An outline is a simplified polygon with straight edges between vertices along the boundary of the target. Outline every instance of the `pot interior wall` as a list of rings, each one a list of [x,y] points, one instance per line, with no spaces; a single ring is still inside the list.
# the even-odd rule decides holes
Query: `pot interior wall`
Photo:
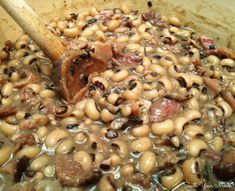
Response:
[[[166,16],[177,16],[187,25],[191,27],[200,34],[205,34],[214,38],[220,46],[225,46],[234,50],[235,50],[235,29],[235,11],[235,0],[215,0],[211,1],[203,0],[176,0],[118,0],[61,0],[39,1],[37,0],[26,0],[33,8],[37,14],[41,17],[44,22],[48,21],[53,16],[57,16],[72,12],[78,12],[82,10],[86,10],[92,7],[96,7],[99,9],[120,7],[123,6],[127,6],[133,9],[145,10],[153,9],[157,11],[157,12]],[[18,35],[22,33],[21,29],[17,25],[5,12],[0,6],[0,47],[8,39],[15,40]],[[152,7],[148,8],[148,1],[152,1]]]

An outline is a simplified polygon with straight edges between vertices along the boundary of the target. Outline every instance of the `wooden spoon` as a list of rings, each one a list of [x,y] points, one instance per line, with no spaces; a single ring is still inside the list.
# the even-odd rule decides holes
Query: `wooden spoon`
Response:
[[[104,71],[107,67],[107,60],[98,59],[95,57],[90,55],[84,58],[84,51],[67,51],[65,46],[62,43],[58,37],[54,36],[51,31],[47,29],[36,14],[24,0],[0,0],[0,4],[8,13],[28,35],[32,38],[35,43],[37,43],[44,52],[53,62],[53,78],[54,82],[58,85],[64,98],[69,102],[74,102],[79,99],[83,96],[86,89],[87,79],[89,75],[95,72],[100,72]],[[112,45],[103,45],[107,47]]]

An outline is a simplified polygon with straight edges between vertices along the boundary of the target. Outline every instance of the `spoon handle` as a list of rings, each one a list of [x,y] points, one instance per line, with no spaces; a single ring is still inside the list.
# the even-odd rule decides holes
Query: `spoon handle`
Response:
[[[59,60],[60,59],[62,54],[64,53],[65,49],[64,45],[60,42],[59,38],[54,35],[50,30],[46,28],[46,26],[42,23],[37,15],[31,8],[24,0],[0,0],[0,4],[8,13],[28,35],[32,38],[35,43],[37,43],[47,56],[53,61]]]

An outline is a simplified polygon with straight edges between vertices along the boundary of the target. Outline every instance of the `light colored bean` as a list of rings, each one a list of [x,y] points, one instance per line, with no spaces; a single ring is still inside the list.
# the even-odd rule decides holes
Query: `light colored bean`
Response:
[[[156,72],[158,74],[162,75],[166,75],[167,73],[166,69],[165,69],[161,66],[157,64],[151,64],[150,66],[149,64],[149,68],[152,72]]]
[[[85,132],[78,132],[75,138],[76,143],[81,144],[85,143],[87,140],[87,136]]]
[[[30,165],[30,168],[35,171],[39,171],[43,169],[45,167],[50,163],[50,156],[47,155],[47,154],[43,154],[41,155],[35,159],[34,159]]]
[[[29,43],[25,40],[17,40],[15,44],[15,48],[18,50],[24,48],[26,48],[28,44]]]
[[[200,167],[200,163],[198,158],[193,158],[185,160],[182,166],[182,172],[186,181],[188,184],[196,186],[202,184],[202,178],[201,180],[202,175],[201,175],[198,167]]]
[[[33,64],[37,59],[37,57],[36,56],[31,54],[32,55],[29,55],[25,57],[24,56],[23,62],[22,62],[24,66],[27,66]]]
[[[155,98],[159,95],[158,91],[155,89],[151,89],[153,90],[144,91],[142,94],[142,96],[148,100],[151,100]]]
[[[128,71],[125,69],[123,69],[118,72],[114,73],[111,79],[112,79],[112,81],[116,82],[120,82],[127,78],[128,76]]]
[[[175,136],[170,139],[172,144],[176,147],[179,147],[180,145],[180,140],[178,136]]]
[[[56,153],[61,154],[65,154],[69,153],[73,150],[74,146],[74,143],[72,139],[68,138],[68,139],[63,140],[58,146],[56,149]]]
[[[30,159],[34,158],[35,157],[40,153],[41,150],[42,149],[36,146],[28,146],[26,147],[25,147],[16,153],[16,158],[19,159],[25,156],[29,158]]]
[[[49,133],[47,137],[46,138],[45,143],[48,148],[52,148],[56,146],[59,142],[61,140],[67,137],[68,137],[68,132],[62,129],[56,128],[58,129],[56,129]]]
[[[108,29],[109,31],[113,31],[120,26],[121,22],[120,20],[111,20],[108,24]]]
[[[121,109],[121,114],[126,117],[131,115],[132,111],[132,108],[130,104],[128,104],[124,105]]]
[[[113,104],[114,105],[119,97],[119,94],[113,93],[111,93],[108,97],[107,99],[109,103]]]
[[[113,178],[112,178],[110,174],[106,175],[102,176],[102,177],[99,182],[97,186],[97,190],[102,191],[116,191],[116,189],[111,181],[112,181]]]
[[[101,120],[104,122],[108,122],[112,121],[115,117],[116,116],[112,114],[109,110],[105,108],[105,110],[104,108],[101,112]]]
[[[192,138],[198,135],[203,135],[204,133],[204,128],[202,126],[194,125],[188,125],[185,129],[184,131],[184,135]]]
[[[55,167],[51,165],[47,166],[46,166],[43,171],[43,172],[46,177],[50,177],[50,178],[54,177],[55,173]]]
[[[153,123],[151,127],[152,133],[155,135],[161,135],[168,134],[174,131],[175,125],[174,126],[174,121],[170,119],[168,119],[162,122],[154,123]]]
[[[135,127],[131,129],[131,132],[134,137],[144,137],[149,135],[150,128],[149,127],[147,124],[145,124],[138,127]]]
[[[201,113],[197,110],[190,110],[186,111],[184,115],[185,117],[188,121],[192,121],[192,120],[201,118]]]
[[[139,52],[139,51],[141,47],[139,44],[130,43],[126,45],[127,50],[128,50],[132,52]]]
[[[41,127],[40,126],[36,132],[37,136],[41,139],[44,139],[48,134],[48,128],[44,126]]]
[[[25,87],[32,89],[35,93],[39,93],[42,89],[42,87],[38,84],[30,83],[32,84],[29,84]]]
[[[110,159],[109,157],[110,161],[110,165],[113,167],[115,167],[121,164],[121,157],[119,155],[115,154],[111,154]]]
[[[9,53],[3,50],[1,50],[0,53],[0,60],[5,60],[9,58]]]
[[[225,66],[233,68],[235,65],[235,64],[234,60],[233,60],[229,58],[224,58],[226,59],[222,59],[219,64],[222,66]]]
[[[39,96],[44,99],[47,98],[54,98],[55,96],[55,92],[51,90],[47,89],[46,89],[44,90],[43,90],[39,92]]]
[[[164,86],[164,90],[165,89],[168,91],[172,91],[173,87],[171,80],[167,77],[164,76],[162,77],[157,81],[159,82]]]
[[[151,173],[154,169],[156,165],[157,161],[157,157],[156,156],[153,152],[149,151],[145,151],[141,156],[139,162],[139,167],[140,171],[146,174],[147,174]]]
[[[223,148],[224,147],[224,143],[223,139],[219,136],[215,136],[217,137],[214,137],[212,144],[213,148],[216,152],[220,152]]]
[[[220,61],[218,57],[214,55],[211,55],[207,57],[208,62],[209,62],[216,65],[219,64]]]
[[[68,37],[73,38],[80,35],[80,31],[78,27],[74,26],[76,27],[69,28],[65,28],[63,32],[64,32],[64,35]]]
[[[19,80],[20,78],[20,76],[18,72],[16,71],[12,73],[10,77],[11,82],[15,82]]]
[[[138,100],[138,95],[134,92],[130,90],[126,90],[122,93],[122,97],[127,100],[131,100],[135,101]]]
[[[204,141],[200,139],[195,138],[191,140],[187,145],[187,150],[189,154],[193,157],[197,157],[200,153],[200,151],[205,150],[208,148],[208,147],[205,141]]]
[[[182,23],[181,22],[179,19],[180,18],[174,17],[173,16],[169,18],[169,23],[172,25],[177,26],[175,27],[180,27]]]
[[[0,131],[7,135],[7,136],[11,136],[16,133],[19,129],[19,125],[15,125],[7,123],[3,121],[0,121]]]
[[[9,107],[13,105],[13,101],[12,97],[5,97],[7,98],[2,98],[1,103],[4,107]]]
[[[78,151],[78,152],[74,154],[73,159],[81,164],[82,167],[84,171],[90,171],[92,168],[92,160],[90,156],[87,152],[83,151]]]
[[[171,190],[172,189],[183,181],[183,175],[180,168],[176,168],[176,170],[173,174],[167,175],[161,177],[161,182],[163,186],[169,190]]]
[[[231,107],[227,102],[223,101],[219,101],[217,104],[219,108],[220,107],[222,110],[225,118],[227,118],[231,117],[231,116],[233,112],[232,108]]]
[[[122,167],[121,168],[120,172],[121,176],[126,177],[127,176],[131,176],[134,172],[134,168],[131,164],[127,164]]]
[[[1,166],[10,159],[10,158],[12,154],[13,149],[12,146],[7,146],[0,149],[0,166]]]
[[[63,118],[61,121],[61,124],[65,127],[67,127],[69,125],[74,125],[78,124],[78,120],[74,117],[65,117],[67,118]]]
[[[90,119],[94,120],[98,120],[100,117],[100,112],[97,110],[95,101],[93,100],[95,99],[89,99],[86,103],[85,107],[84,109],[86,114]]]
[[[9,82],[7,83],[3,86],[1,90],[1,94],[4,96],[11,96],[13,92],[13,83]]]
[[[141,138],[134,141],[130,144],[130,148],[132,152],[136,152],[134,151],[141,152],[151,150],[152,146],[152,142],[151,142],[150,138],[146,137],[142,138]]]
[[[95,34],[94,33],[94,32],[88,28],[87,28],[81,33],[81,37],[89,37]]]
[[[113,141],[111,145],[116,152],[117,150],[117,152],[122,158],[126,158],[129,154],[129,150],[127,144],[122,141],[118,140],[114,140],[116,141]]]

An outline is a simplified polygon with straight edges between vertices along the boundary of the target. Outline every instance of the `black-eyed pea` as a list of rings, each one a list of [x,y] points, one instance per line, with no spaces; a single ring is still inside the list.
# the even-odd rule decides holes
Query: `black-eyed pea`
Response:
[[[112,78],[112,81],[116,82],[120,82],[126,79],[127,78],[129,73],[128,72],[126,69],[123,69],[113,74],[111,80]]]
[[[87,140],[87,136],[86,132],[81,132],[83,131],[79,132],[78,132],[75,138],[75,142],[79,144],[82,144],[86,142]]]
[[[140,152],[147,151],[152,149],[152,143],[150,139],[151,138],[145,137],[143,138],[141,138],[134,141],[130,144],[130,148],[132,152],[137,152],[135,151]]]
[[[54,98],[55,96],[55,92],[51,90],[47,89],[43,90],[42,89],[39,93],[39,95],[42,99],[49,98]]]
[[[177,167],[174,173],[172,174],[166,175],[161,177],[161,184],[166,188],[169,190],[170,190],[180,184],[183,180],[183,175],[181,169]]]
[[[150,131],[150,127],[146,124],[140,126],[139,127],[135,127],[131,129],[131,134],[135,137],[144,137],[148,136]]]
[[[26,40],[17,40],[15,44],[15,48],[18,50],[24,48],[26,48],[28,45],[28,41]]]
[[[127,145],[127,144],[120,140],[117,140],[113,141],[111,145],[114,151],[116,151],[122,158],[126,158],[129,154],[129,149]]]
[[[201,178],[202,177],[200,171],[200,162],[198,158],[193,158],[185,160],[182,166],[182,171],[185,181],[189,184],[195,186],[201,185],[203,182]]]
[[[12,106],[14,102],[12,97],[4,97],[6,98],[2,98],[1,102],[2,106],[7,107],[8,107]]]
[[[128,104],[124,105],[121,109],[121,114],[126,117],[130,116],[132,113],[132,108],[130,104]]]
[[[10,77],[10,81],[13,82],[15,82],[19,80],[20,78],[20,76],[18,72],[16,71],[12,73]]]
[[[193,98],[189,100],[186,102],[190,109],[197,110],[199,110],[199,103],[195,97],[193,97]]]
[[[107,26],[109,31],[113,31],[120,26],[121,22],[120,20],[111,20],[108,24]]]
[[[121,164],[121,157],[119,155],[115,154],[111,154],[110,158],[109,156],[111,166],[115,167]]]
[[[65,36],[72,38],[76,37],[80,35],[80,30],[77,26],[73,26],[70,28],[65,28],[64,31],[63,30]]]
[[[68,137],[68,132],[62,129],[56,128],[56,129],[50,132],[47,136],[45,140],[45,143],[48,148],[54,148],[59,142],[60,141],[65,138]]]
[[[50,177],[50,178],[54,177],[55,173],[55,167],[51,165],[49,165],[45,167],[43,171],[43,172],[46,177]]]
[[[92,29],[87,28],[81,33],[81,37],[89,37],[93,35],[94,35],[94,31],[90,30]]]
[[[11,156],[13,151],[13,147],[11,146],[4,146],[6,147],[2,147],[0,150],[0,166],[1,166],[10,159]]]
[[[66,138],[68,139],[65,139],[59,143],[58,147],[56,149],[56,153],[59,154],[67,154],[71,152],[74,148],[74,143],[72,139],[70,138]]]
[[[188,121],[192,121],[192,120],[201,118],[201,113],[197,110],[190,110],[186,111],[184,115],[187,120]]]
[[[222,66],[227,67],[233,68],[235,65],[235,63],[233,59],[229,58],[224,58],[226,59],[222,59],[219,64]]]
[[[152,64],[148,66],[150,67],[149,68],[151,71],[164,76],[164,75],[168,74],[167,73],[166,69],[161,66],[158,64]]]
[[[101,114],[101,120],[104,122],[108,122],[112,121],[115,117],[116,116],[112,114],[109,110],[105,108],[106,109],[102,109]]]
[[[30,165],[30,168],[35,171],[39,171],[41,170],[48,165],[51,161],[51,160],[50,156],[46,154],[43,154],[41,155],[32,161]]]
[[[213,55],[211,55],[207,57],[207,61],[211,63],[216,65],[219,64],[220,60],[217,56]]]
[[[99,152],[96,152],[95,154],[95,158],[94,163],[99,165],[100,164],[104,161],[105,158],[103,154]]]
[[[45,140],[44,139],[48,134],[48,128],[44,126],[41,126],[41,128],[40,126],[36,132],[36,134],[41,140]]]
[[[113,104],[114,105],[118,99],[119,98],[119,94],[113,93],[111,93],[108,97],[107,99],[109,103]]]
[[[57,24],[57,26],[62,33],[66,27],[67,23],[66,21],[58,21]]]
[[[134,92],[130,90],[126,90],[122,93],[122,97],[127,100],[131,100],[134,101],[138,100],[138,95]]]
[[[32,89],[35,93],[39,93],[42,89],[42,88],[39,84],[31,83],[29,84],[25,87]]]
[[[184,131],[184,135],[189,137],[192,138],[198,135],[203,135],[204,133],[204,128],[202,126],[194,125],[187,125],[187,126]]]
[[[102,41],[102,42],[106,40],[106,37],[103,31],[102,30],[98,30],[95,32],[96,38],[97,40]]]
[[[188,122],[186,118],[184,117],[177,117],[174,121],[175,126],[174,133],[177,135],[181,135],[181,134],[183,131],[183,129],[186,123]]]
[[[205,141],[204,141],[200,139],[195,138],[193,139],[188,143],[186,147],[188,152],[190,156],[195,157],[197,157],[200,153],[203,149],[204,150],[208,149],[208,147]]]
[[[180,140],[178,136],[175,136],[170,139],[172,144],[176,147],[180,147]]]
[[[89,10],[91,11],[89,11],[91,16],[93,17],[97,15],[98,14],[98,10],[94,7]]]
[[[12,95],[13,91],[13,83],[9,82],[7,83],[1,88],[1,92],[2,96],[7,96],[7,97]]]
[[[21,150],[16,153],[16,158],[19,159],[20,159],[25,156],[30,159],[34,158],[35,157],[40,153],[41,150],[42,149],[36,146],[28,146],[21,149]]]
[[[235,132],[230,132],[227,134],[228,140],[234,148],[235,146]]]
[[[83,170],[85,171],[89,171],[91,170],[93,165],[92,163],[93,163],[90,155],[85,151],[79,151],[75,153],[73,157],[73,159],[81,164]]]
[[[97,190],[102,191],[116,191],[116,186],[115,188],[113,181],[112,183],[113,179],[113,178],[111,174],[106,175],[102,176],[102,177],[99,182],[97,186]]]
[[[0,60],[5,60],[9,58],[9,53],[7,51],[1,50],[0,53]]]
[[[32,120],[36,121],[38,123],[36,124],[44,125],[48,124],[49,120],[48,116],[44,114],[38,113],[36,113],[32,115]]]
[[[19,120],[25,119],[25,116],[26,112],[24,111],[17,111],[16,116],[16,120],[21,121]]]
[[[148,100],[151,100],[155,98],[159,95],[158,90],[154,89],[146,91],[145,90],[142,94],[143,97]]]
[[[125,35],[118,37],[116,40],[117,43],[125,43],[129,41],[129,37]]]
[[[8,136],[11,136],[16,133],[19,129],[19,125],[15,125],[7,123],[3,121],[0,121],[0,131]]]
[[[135,169],[134,168],[131,164],[127,164],[123,166],[122,166],[120,170],[120,172],[121,176],[126,177],[127,176],[131,176],[134,172]]]
[[[173,132],[175,127],[174,121],[170,119],[168,119],[166,120],[161,122],[153,123],[151,127],[152,133],[155,135],[163,135],[168,134]]]
[[[30,54],[32,55],[29,55],[25,57],[24,58],[22,62],[23,65],[26,66],[33,64],[38,58],[37,57],[37,56]]]
[[[220,136],[216,136],[216,138],[215,136],[212,142],[212,145],[213,149],[217,152],[219,152],[223,149],[224,145],[224,141],[223,140]]]
[[[121,7],[122,12],[125,14],[129,14],[131,10],[127,7],[126,6],[122,6],[124,7]]]
[[[97,108],[96,105],[95,100],[93,99],[88,99],[87,101],[84,109],[87,116],[92,120],[98,120],[100,117],[100,113]]]
[[[181,20],[180,22],[179,18],[173,16],[169,18],[169,23],[174,26],[179,27],[182,25]]]
[[[226,118],[228,118],[232,115],[233,111],[231,107],[227,102],[223,101],[219,101],[217,104],[219,108],[220,107],[221,108],[223,112],[223,116]]]
[[[106,70],[106,71],[102,73],[102,75],[104,78],[109,79],[113,76],[114,72],[111,70]]]
[[[78,120],[74,117],[66,117],[61,120],[61,125],[65,127],[69,126],[70,125],[74,125],[78,124]]]
[[[157,162],[157,158],[155,154],[153,152],[149,151],[145,151],[141,156],[139,162],[139,167],[140,171],[146,174],[148,174],[152,172],[155,168]]]

